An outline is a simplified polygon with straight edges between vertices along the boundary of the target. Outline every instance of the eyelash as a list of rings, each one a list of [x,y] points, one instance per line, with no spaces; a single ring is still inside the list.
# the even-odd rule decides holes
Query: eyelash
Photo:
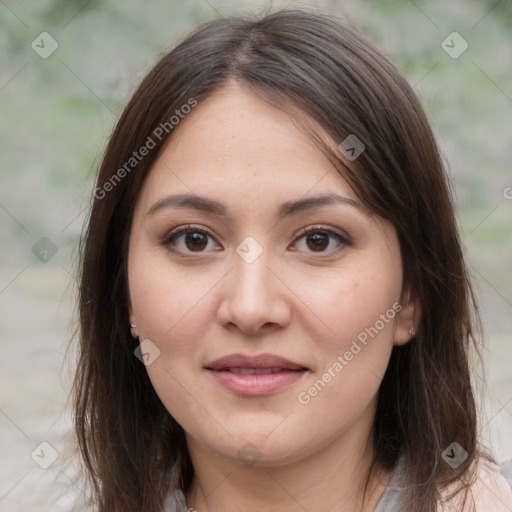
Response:
[[[345,247],[350,246],[352,243],[349,237],[338,232],[326,226],[320,225],[315,225],[302,228],[294,235],[295,239],[295,242],[308,235],[315,233],[320,233],[330,235],[338,238],[340,245],[333,250],[327,251],[318,251],[320,252],[311,251],[311,254],[315,254],[319,255],[326,254],[330,256],[336,254]],[[189,224],[175,229],[168,233],[162,242],[162,245],[168,246],[177,239],[180,235],[190,233],[201,233],[215,239],[213,234],[201,227]],[[183,251],[171,249],[174,252],[179,253],[183,253]],[[194,254],[194,250],[186,253],[188,255]],[[195,253],[200,254],[207,251],[198,251]]]

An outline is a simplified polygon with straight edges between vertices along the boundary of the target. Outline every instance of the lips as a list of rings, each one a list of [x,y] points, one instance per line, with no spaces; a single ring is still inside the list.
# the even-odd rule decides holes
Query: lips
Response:
[[[301,365],[279,356],[275,356],[270,354],[263,354],[255,356],[248,356],[240,354],[232,354],[216,360],[206,365],[207,369],[219,371],[227,370],[231,368],[235,368],[251,370],[276,370],[271,373],[284,370],[299,370],[308,369]]]
[[[231,367],[223,369],[217,371],[228,371],[232,373],[244,375],[248,375],[257,374],[257,375],[272,374],[278,373],[282,371],[298,371],[296,370],[292,370],[284,368],[278,367],[262,368]]]
[[[248,356],[241,354],[233,354],[221,358],[205,365],[205,369],[220,383],[234,393],[249,396],[253,396],[269,394],[295,383],[306,374],[308,368],[285,358],[269,354],[262,354],[255,356]]]

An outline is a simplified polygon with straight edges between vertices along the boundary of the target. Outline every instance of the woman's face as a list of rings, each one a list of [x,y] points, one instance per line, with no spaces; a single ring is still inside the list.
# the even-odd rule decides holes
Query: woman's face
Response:
[[[335,444],[349,441],[352,449],[367,441],[375,413],[376,395],[394,345],[408,342],[413,313],[402,292],[402,265],[396,231],[388,221],[370,216],[346,182],[289,116],[239,88],[229,85],[201,103],[181,122],[145,181],[135,208],[129,247],[130,321],[137,325],[149,377],[164,406],[186,431],[189,449],[271,466],[296,461]]]

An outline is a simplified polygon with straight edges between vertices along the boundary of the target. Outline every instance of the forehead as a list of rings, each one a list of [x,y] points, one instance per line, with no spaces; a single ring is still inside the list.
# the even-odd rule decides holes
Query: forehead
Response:
[[[235,85],[230,85],[220,89],[197,105],[179,124],[174,130],[172,136],[150,172],[142,191],[141,201],[152,199],[171,191],[209,195],[217,198],[247,200],[262,204],[266,198],[280,198],[301,197],[309,193],[340,193],[355,200],[356,196],[327,157],[314,143],[291,115],[271,105],[258,96]]]

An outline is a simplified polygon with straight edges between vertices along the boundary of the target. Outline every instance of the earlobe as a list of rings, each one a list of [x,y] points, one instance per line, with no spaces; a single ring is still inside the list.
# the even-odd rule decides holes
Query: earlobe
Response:
[[[138,339],[139,337],[135,316],[132,308],[130,303],[127,307],[129,317],[130,331],[133,338]]]
[[[411,291],[410,287],[406,287],[404,290],[401,304],[402,308],[398,314],[395,328],[394,341],[394,346],[400,346],[404,345],[413,339],[417,333],[421,318],[421,306],[418,297]]]

